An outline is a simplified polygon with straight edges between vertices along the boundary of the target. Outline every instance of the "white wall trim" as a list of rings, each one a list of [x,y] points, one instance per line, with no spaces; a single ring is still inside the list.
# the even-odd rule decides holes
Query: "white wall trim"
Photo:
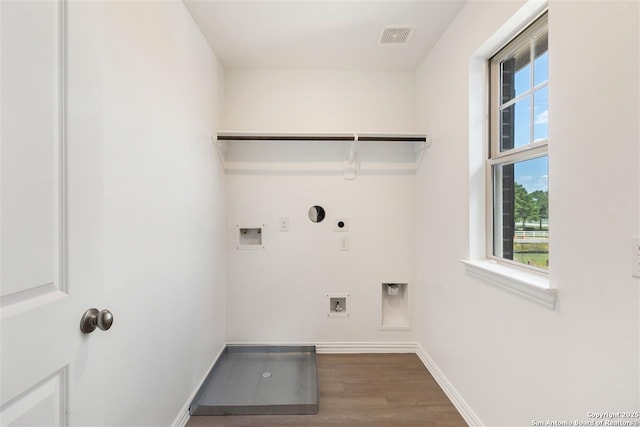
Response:
[[[172,427],[185,427],[190,418],[189,410],[189,406],[191,402],[190,400],[188,403],[187,401],[187,406],[182,408],[180,412],[172,424]]]
[[[230,342],[226,345],[236,345],[259,346],[269,345],[276,346],[315,346],[317,354],[336,354],[381,353],[416,353],[416,342],[322,342],[318,343],[304,342]]]
[[[466,273],[471,276],[521,296],[553,310],[555,306],[557,295],[557,289],[551,288],[548,278],[514,268],[504,266],[494,262],[475,260],[460,260],[465,266]]]
[[[415,353],[417,344],[412,342],[406,343],[400,342],[364,343],[355,343],[340,342],[336,343],[320,343],[316,344],[317,353],[322,354],[347,354],[370,353]]]
[[[435,363],[419,343],[415,343],[415,353],[421,360],[425,366],[462,416],[469,426],[476,426],[480,427],[484,425],[476,413],[472,409],[458,392],[453,385]]]
[[[200,389],[202,385],[213,368],[215,364],[220,358],[226,347],[226,344],[223,344],[220,349],[218,353],[214,359],[209,367],[204,374],[202,378],[196,385],[196,386],[174,420],[171,425],[173,427],[185,427],[190,418],[189,408],[197,393]]]

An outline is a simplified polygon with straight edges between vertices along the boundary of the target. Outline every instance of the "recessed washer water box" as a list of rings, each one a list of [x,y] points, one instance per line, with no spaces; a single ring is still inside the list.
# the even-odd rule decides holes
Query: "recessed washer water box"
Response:
[[[345,318],[350,316],[350,309],[349,294],[328,294],[326,295],[328,302],[328,310],[327,317],[343,317]]]
[[[318,413],[318,401],[317,358],[315,346],[253,346],[231,345],[226,347],[197,394],[190,407],[190,414],[193,416],[204,415],[306,415]]]
[[[236,248],[241,250],[252,249],[265,249],[264,238],[264,224],[260,225],[256,225],[246,226],[236,225]]]

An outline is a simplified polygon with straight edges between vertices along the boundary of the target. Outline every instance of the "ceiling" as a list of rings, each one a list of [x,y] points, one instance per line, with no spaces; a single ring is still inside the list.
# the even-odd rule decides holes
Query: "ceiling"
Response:
[[[388,70],[406,71],[415,70],[463,5],[465,0],[288,0],[183,0],[217,56],[226,69],[267,69]],[[381,27],[387,25],[415,25],[415,31],[407,44],[392,44],[382,45],[378,43]]]

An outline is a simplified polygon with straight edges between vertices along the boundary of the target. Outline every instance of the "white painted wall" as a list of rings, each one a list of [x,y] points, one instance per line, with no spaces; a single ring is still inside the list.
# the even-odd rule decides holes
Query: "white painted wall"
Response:
[[[531,425],[532,420],[587,420],[587,412],[639,410],[639,280],[631,277],[629,245],[631,236],[640,234],[638,56],[638,2],[569,2],[552,0],[549,5],[550,63],[550,161],[551,249],[550,282],[558,291],[557,307],[553,311],[465,275],[461,260],[469,254],[469,183],[470,123],[474,130],[483,117],[467,115],[478,113],[477,103],[469,104],[471,84],[483,84],[482,76],[470,78],[470,58],[517,12],[524,2],[468,2],[418,70],[418,127],[434,134],[435,140],[417,177],[418,283],[423,292],[417,304],[422,315],[419,341],[485,426]],[[470,135],[474,144],[480,143],[477,135]]]
[[[226,93],[224,126],[225,130],[254,131],[331,132],[415,132],[415,76],[413,72],[371,71],[291,70],[227,70],[225,77],[225,89]]]
[[[223,97],[223,69],[181,2],[105,2],[94,31],[101,31],[104,50],[95,53],[95,60],[102,62],[103,105],[104,265],[105,297],[101,303],[113,312],[115,320],[112,329],[101,337],[106,342],[103,390],[113,395],[104,404],[105,425],[170,425],[208,370],[225,341],[225,259],[224,236],[225,202],[224,177],[210,135],[215,133],[220,120]]]
[[[339,175],[293,174],[273,175],[231,175],[227,177],[228,237],[227,339],[232,342],[368,342],[413,341],[413,332],[380,331],[380,282],[392,280],[412,281],[415,257],[414,232],[414,176],[361,176],[350,182]],[[235,244],[235,224],[242,225],[265,224],[264,250],[237,250]],[[327,293],[350,294],[350,318],[328,318],[329,304],[326,297]],[[328,216],[322,223],[312,223],[307,216],[308,209],[315,204],[323,206]],[[335,232],[333,224],[336,218],[350,218],[350,232]],[[290,232],[279,232],[278,224],[279,217],[289,217]],[[339,251],[340,237],[349,237],[350,251]]]
[[[227,176],[227,246],[228,250],[227,337],[230,342],[381,342],[414,341],[414,331],[380,331],[380,282],[387,280],[412,281],[415,262],[415,228],[414,176],[407,174],[362,174],[352,181],[344,180],[342,173],[304,172],[316,162],[301,163],[287,154],[286,147],[274,145],[271,157],[289,156],[287,167],[303,172],[274,171],[257,173],[235,173]],[[306,71],[232,71],[226,73],[226,111],[225,128],[246,131],[335,132],[410,132],[414,130],[415,95],[413,73]],[[235,226],[265,223],[265,251],[235,250]],[[350,294],[350,318],[328,318],[327,293]],[[317,204],[326,208],[327,220],[314,225],[307,217],[308,208]],[[333,231],[333,220],[341,217],[350,218],[350,232],[338,233]],[[278,232],[279,217],[289,217],[290,232]],[[338,250],[338,239],[347,235],[350,240],[350,251]]]

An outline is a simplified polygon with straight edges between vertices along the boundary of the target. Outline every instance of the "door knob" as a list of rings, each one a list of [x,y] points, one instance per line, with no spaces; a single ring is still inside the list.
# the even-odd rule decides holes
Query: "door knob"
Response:
[[[99,311],[95,308],[91,308],[85,311],[81,319],[80,328],[83,333],[87,334],[93,332],[96,328],[96,327],[104,331],[108,330],[112,326],[113,322],[113,315],[109,310],[105,309]]]

